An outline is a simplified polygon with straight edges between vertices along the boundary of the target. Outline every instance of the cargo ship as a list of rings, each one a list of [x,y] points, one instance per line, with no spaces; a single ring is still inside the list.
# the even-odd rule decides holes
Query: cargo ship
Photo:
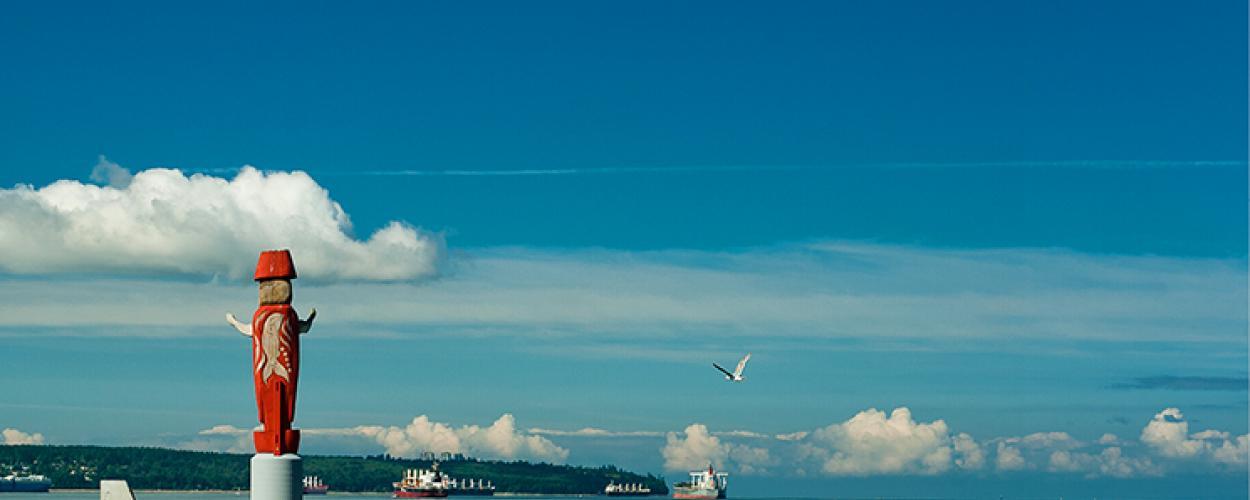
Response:
[[[0,492],[47,492],[50,488],[52,484],[51,480],[43,475],[24,475],[10,474],[0,478]]]
[[[394,487],[393,498],[443,498],[448,496],[450,487],[447,479],[438,469],[438,463],[434,461],[431,470],[417,469],[407,469],[401,481],[393,483]]]
[[[672,497],[676,499],[689,500],[709,500],[726,499],[728,473],[714,471],[710,463],[706,470],[690,471],[690,481],[675,483]]]
[[[305,476],[303,479],[303,493],[306,495],[323,495],[327,494],[329,487],[328,485],[324,484],[318,476]]]
[[[479,479],[449,479],[450,487],[448,493],[452,496],[493,496],[495,491],[495,487],[492,482]]]
[[[613,481],[608,484],[604,489],[603,494],[607,496],[649,496],[651,492],[650,488],[646,487],[639,483],[625,484],[618,484]]]

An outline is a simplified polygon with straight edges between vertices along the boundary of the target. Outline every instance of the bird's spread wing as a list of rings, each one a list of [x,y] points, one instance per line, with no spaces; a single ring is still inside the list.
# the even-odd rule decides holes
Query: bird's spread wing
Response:
[[[731,376],[733,375],[722,367],[715,363],[711,364],[717,369],[722,372],[727,376],[733,377]]]
[[[738,364],[733,374],[736,378],[741,375],[744,369],[746,364],[752,355],[749,353],[741,359]]]

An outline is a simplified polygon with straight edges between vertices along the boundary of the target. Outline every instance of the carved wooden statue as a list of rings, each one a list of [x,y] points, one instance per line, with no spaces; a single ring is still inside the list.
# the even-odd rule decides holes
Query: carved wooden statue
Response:
[[[256,453],[271,453],[278,455],[298,452],[299,431],[291,429],[295,411],[296,390],[299,376],[299,335],[309,330],[316,315],[315,307],[306,320],[300,320],[291,305],[292,293],[290,280],[297,277],[288,249],[261,252],[254,278],[259,285],[259,305],[250,325],[239,322],[233,314],[226,314],[227,319],[238,331],[252,339],[252,357],[254,386],[259,418],[264,430],[253,432]]]

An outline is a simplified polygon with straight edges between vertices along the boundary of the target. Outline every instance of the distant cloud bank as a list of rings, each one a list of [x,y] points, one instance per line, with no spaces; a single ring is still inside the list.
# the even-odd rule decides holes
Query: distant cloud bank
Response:
[[[515,416],[504,413],[489,426],[467,425],[458,426],[434,421],[425,415],[418,416],[404,426],[365,425],[343,428],[320,428],[300,429],[306,437],[360,438],[378,444],[387,454],[398,457],[415,458],[424,452],[463,454],[479,458],[511,460],[520,459],[563,463],[569,456],[568,450],[535,433],[517,430]],[[197,434],[203,438],[179,444],[183,448],[218,451],[245,452],[251,448],[251,430],[223,424],[202,430]]]
[[[1145,424],[1138,439],[1123,439],[1109,432],[1092,441],[1080,440],[1061,430],[977,440],[971,433],[951,430],[944,420],[918,421],[907,406],[885,412],[870,407],[843,421],[813,430],[773,435],[741,430],[717,432],[698,422],[676,432],[616,431],[589,427],[570,431],[540,429],[518,430],[514,416],[505,413],[489,426],[441,424],[422,414],[403,426],[364,425],[352,427],[303,429],[307,443],[349,439],[357,452],[361,445],[399,457],[417,457],[423,452],[448,452],[488,459],[526,459],[559,463],[577,459],[578,451],[606,439],[620,440],[628,445],[657,450],[665,471],[697,470],[710,464],[718,469],[745,475],[816,477],[854,477],[904,475],[932,476],[967,473],[1009,475],[1025,473],[1071,474],[1087,478],[1163,477],[1171,473],[1244,473],[1250,458],[1250,435],[1235,436],[1225,431],[1209,429],[1194,432],[1178,408],[1164,408]],[[240,452],[250,451],[250,430],[228,425],[217,425],[199,432],[199,438],[176,445],[188,449]]]
[[[1008,474],[1026,471],[1123,478],[1161,475],[1180,469],[1232,472],[1245,470],[1250,452],[1249,436],[1231,436],[1227,431],[1209,430],[1192,433],[1179,409],[1168,408],[1155,415],[1142,431],[1139,442],[1124,441],[1109,433],[1094,442],[1079,441],[1065,432],[1040,432],[1018,437],[999,437],[977,442],[969,433],[950,431],[944,421],[915,422],[908,407],[900,407],[887,414],[875,409],[863,410],[849,419],[791,438],[781,434],[771,443],[736,444],[714,436],[701,424],[691,424],[681,433],[669,433],[661,450],[666,470],[696,469],[708,465],[745,474],[788,474],[806,476],[936,475],[964,471],[981,471]]]
[[[296,265],[301,276],[321,280],[414,280],[435,275],[444,251],[441,237],[395,220],[363,240],[353,237],[350,217],[325,189],[304,172],[264,172],[244,166],[231,180],[202,174],[186,175],[179,170],[156,168],[133,173],[101,157],[91,176],[94,181],[108,183],[102,186],[64,179],[40,188],[24,185],[0,190],[0,267],[0,271],[15,274],[52,274],[75,273],[139,275],[183,274],[237,279],[249,276],[257,254],[262,249],[296,248]]]
[[[40,433],[29,433],[13,428],[4,428],[0,433],[0,444],[13,445],[40,445],[45,444],[44,436]]]

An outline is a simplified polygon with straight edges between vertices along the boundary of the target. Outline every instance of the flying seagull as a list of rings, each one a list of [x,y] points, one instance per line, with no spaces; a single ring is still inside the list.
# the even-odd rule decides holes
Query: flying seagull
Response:
[[[742,375],[746,364],[752,355],[748,352],[738,363],[735,370],[731,373],[716,363],[712,363],[715,368],[724,373],[727,381],[734,382],[741,382],[746,379]]]

